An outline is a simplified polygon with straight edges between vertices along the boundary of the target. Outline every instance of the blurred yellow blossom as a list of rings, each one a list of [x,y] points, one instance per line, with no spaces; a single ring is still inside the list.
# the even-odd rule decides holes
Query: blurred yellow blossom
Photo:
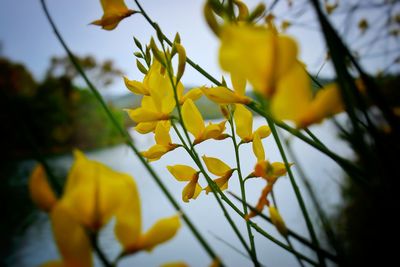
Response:
[[[57,201],[57,199],[49,183],[48,184],[48,179],[44,167],[40,164],[35,167],[30,176],[28,186],[29,186],[30,196],[32,200],[38,207],[46,212],[50,212],[53,207]]]
[[[120,21],[127,17],[131,16],[133,14],[138,12],[127,8],[126,3],[122,0],[100,0],[102,7],[104,13],[101,19],[93,21],[91,24],[97,25],[102,27],[103,29],[108,30],[112,30],[116,28]]]
[[[226,25],[222,28],[221,35],[221,44],[219,54],[219,59],[222,69],[231,73],[231,75],[247,79],[257,91],[266,96],[270,96],[274,93],[276,82],[289,71],[296,62],[297,54],[297,43],[291,38],[284,35],[277,34],[275,30],[269,27],[250,25],[245,24],[243,25]]]
[[[141,214],[139,196],[135,182],[131,176],[117,172],[98,162],[90,160],[80,151],[74,151],[75,161],[69,172],[63,194],[51,210],[50,214],[54,238],[62,257],[62,261],[50,261],[42,266],[70,266],[83,267],[92,266],[92,248],[87,233],[96,233],[115,216],[115,234],[117,239],[123,247],[125,255],[141,250],[150,250],[155,246],[168,240],[175,235],[180,226],[180,221],[177,215],[159,221],[145,233],[141,233]]]

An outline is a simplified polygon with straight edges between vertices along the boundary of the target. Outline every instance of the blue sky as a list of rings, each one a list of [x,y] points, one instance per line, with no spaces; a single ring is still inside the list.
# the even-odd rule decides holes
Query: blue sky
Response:
[[[121,22],[117,29],[109,32],[88,24],[92,21],[101,17],[102,12],[99,0],[82,1],[78,0],[63,1],[59,0],[47,0],[49,8],[59,29],[73,52],[78,55],[85,55],[90,54],[101,60],[106,59],[113,59],[117,65],[131,79],[143,79],[141,74],[135,67],[133,36],[137,37],[141,42],[147,42],[154,33],[144,19],[139,15],[135,15]],[[41,8],[39,0],[2,0],[0,11],[0,40],[2,44],[1,55],[8,57],[15,61],[24,63],[34,74],[36,78],[40,79],[48,66],[50,57],[54,55],[64,55],[63,50],[52,32]],[[203,0],[170,0],[166,1],[156,0],[142,1],[143,6],[153,19],[159,23],[166,35],[172,39],[175,33],[179,32],[189,57],[205,68],[216,77],[220,77],[222,73],[219,68],[217,60],[217,55],[219,44],[217,39],[207,27],[202,15]],[[310,72],[316,73],[324,61],[325,45],[314,19],[314,12],[309,6],[304,13],[287,32],[298,40],[300,48],[300,57],[307,65]],[[188,68],[183,80],[184,84],[210,84],[201,75]],[[384,66],[388,59],[378,57],[366,62],[367,69],[374,71]],[[287,12],[287,1],[280,1],[275,10],[279,16],[290,19],[293,12]],[[379,24],[379,14],[373,10],[368,10],[367,17],[372,25]],[[111,89],[111,93],[121,93],[127,91],[120,80]],[[321,76],[329,76],[333,74],[332,67],[328,63],[321,71]],[[349,25],[343,24],[343,20],[339,14],[334,20],[342,31]],[[358,42],[358,33],[350,32],[349,42]],[[134,1],[125,1],[132,10],[136,8]],[[250,7],[254,7],[259,1],[246,1]],[[304,1],[293,1],[295,6]],[[273,1],[265,1],[267,5]]]

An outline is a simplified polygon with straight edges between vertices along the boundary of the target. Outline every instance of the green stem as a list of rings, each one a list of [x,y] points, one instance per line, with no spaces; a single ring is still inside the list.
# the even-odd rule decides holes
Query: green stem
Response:
[[[280,153],[283,160],[294,191],[299,205],[306,223],[312,241],[315,247],[319,248],[320,246],[313,226],[302,196],[299,188],[295,180],[292,172],[285,152],[282,145],[278,134],[273,121],[267,118],[267,121],[279,150]],[[316,251],[321,266],[325,266],[324,258],[321,253],[318,252],[319,250]]]
[[[98,244],[98,237],[97,233],[92,233],[94,232],[87,231],[87,236],[88,234],[89,239],[94,250],[97,254],[101,263],[106,267],[114,267],[114,265],[109,261],[104,253],[101,249]]]
[[[217,254],[213,250],[209,244],[205,240],[186,214],[184,213],[182,209],[178,203],[173,197],[154,170],[149,164],[142,156],[138,149],[134,145],[131,138],[127,132],[118,122],[107,106],[101,95],[88,78],[73,54],[68,47],[62,37],[55,25],[51,17],[46,5],[45,0],[41,0],[42,7],[49,22],[56,36],[60,42],[74,66],[78,72],[82,77],[93,94],[97,100],[101,105],[106,114],[114,126],[122,136],[126,139],[126,143],[132,150],[139,160],[144,166],[150,175],[162,191],[174,208],[181,213],[182,218],[185,222],[195,237],[211,258],[213,259],[217,258]]]
[[[244,214],[247,215],[248,213],[247,207],[245,203],[246,201],[246,193],[244,180],[242,174],[240,160],[239,151],[239,147],[236,140],[236,137],[232,116],[230,116],[229,121],[230,126],[232,135],[231,136],[235,152],[236,163],[237,167],[237,171],[239,179],[240,185],[241,194],[243,201],[242,203],[243,207]],[[257,263],[257,256],[255,244],[254,240],[254,236],[251,229],[250,224],[246,220],[246,225],[252,253],[255,260]]]
[[[308,240],[294,231],[287,227],[288,231],[288,236],[289,236],[295,239],[299,242],[308,247],[316,251],[318,250],[327,258],[335,262],[338,262],[338,258],[334,255],[327,251],[316,247]],[[246,203],[247,207],[252,211],[254,212],[263,219],[267,221],[272,224],[271,220],[268,216],[264,214],[259,212],[256,208],[248,203]],[[242,203],[242,199],[238,196],[231,192],[229,192],[229,194]]]
[[[208,175],[205,170],[197,156],[196,152],[191,150],[188,146],[184,145],[183,146],[189,155],[199,168],[201,173],[205,176],[206,179],[208,184],[212,190],[213,194],[216,199],[218,204],[222,210],[224,214],[225,217],[242,244],[245,249],[253,261],[252,253],[245,241],[239,230],[230,216],[226,209],[221,200],[218,196],[215,187],[217,187],[216,185]],[[184,143],[184,140],[178,129],[174,123],[172,123],[172,125],[174,129],[182,143]]]
[[[337,254],[340,258],[342,262],[344,258],[344,250],[339,242],[336,237],[332,226],[329,221],[322,207],[321,206],[313,189],[312,186],[306,178],[306,175],[297,158],[297,157],[291,147],[291,146],[288,140],[286,143],[286,148],[290,157],[296,162],[296,168],[298,172],[299,176],[303,183],[308,193],[314,206],[321,221],[329,242],[331,246],[335,249]]]

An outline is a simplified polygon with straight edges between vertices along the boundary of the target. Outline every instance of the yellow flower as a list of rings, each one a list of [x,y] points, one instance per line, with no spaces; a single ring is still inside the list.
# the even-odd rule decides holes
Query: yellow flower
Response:
[[[248,104],[251,102],[251,99],[245,95],[246,80],[240,76],[231,74],[231,78],[232,84],[234,91],[232,91],[227,88],[222,86],[209,88],[203,88],[202,90],[205,96],[215,103],[222,104],[229,104],[233,103]]]
[[[286,174],[287,172],[286,168],[284,163],[279,162],[275,162],[271,163],[267,160],[265,160],[265,154],[263,146],[260,138],[258,134],[256,133],[253,140],[253,151],[257,159],[257,162],[254,168],[253,175],[257,177],[261,177],[267,181],[267,183],[262,192],[258,202],[255,208],[257,212],[252,211],[246,216],[246,220],[255,216],[263,210],[265,206],[269,206],[268,196],[272,189],[278,178]]]
[[[97,25],[102,27],[103,29],[108,30],[112,30],[117,27],[117,26],[121,20],[132,15],[133,14],[138,12],[133,10],[127,8],[127,7],[123,0],[100,0],[102,7],[104,13],[101,19],[93,21],[91,24]]]
[[[98,162],[87,159],[81,151],[75,151],[75,161],[69,172],[63,194],[59,201],[53,207],[50,214],[54,238],[63,260],[49,262],[44,266],[69,266],[84,267],[93,265],[91,245],[87,235],[88,231],[95,233],[99,231],[101,227],[107,224],[111,218],[115,217],[115,236],[123,246],[125,254],[143,250],[150,250],[155,246],[172,238],[180,227],[179,217],[175,216],[158,221],[146,234],[141,232],[141,213],[139,196],[135,182],[131,176],[117,172]]]
[[[185,126],[188,131],[195,137],[194,144],[200,143],[208,139],[214,139],[219,140],[223,139],[227,137],[227,135],[223,133],[225,129],[225,125],[226,121],[222,121],[221,123],[217,124],[213,124],[210,122],[206,127],[203,118],[201,114],[191,99],[187,99],[182,106],[182,118]]]
[[[271,103],[271,112],[274,117],[279,120],[291,120],[300,128],[306,127],[311,124],[320,122],[327,117],[343,111],[343,105],[339,89],[335,84],[330,84],[319,90],[313,99],[310,87],[310,80],[303,66],[298,62],[291,70],[288,74],[283,77],[278,83],[276,92],[272,98]]]
[[[214,180],[216,184],[222,191],[227,189],[229,180],[232,175],[234,170],[232,169],[226,164],[222,161],[217,158],[209,157],[208,157],[204,155],[202,158],[207,167],[208,171],[217,176],[219,176],[220,177]],[[211,187],[207,186],[205,189],[207,194],[212,191]]]
[[[139,86],[140,83],[136,81],[128,81],[128,88],[132,91],[138,94],[144,94],[141,104],[141,107],[134,109],[127,109],[128,114],[132,120],[139,124],[142,123],[148,123],[137,127],[144,132],[149,132],[155,129],[156,121],[167,120],[170,118],[170,114],[175,107],[176,102],[175,101],[173,88],[169,79],[165,72],[161,70],[162,66],[157,60],[154,60],[149,72],[145,77],[143,83]],[[180,82],[177,87],[178,95],[181,95],[183,91],[183,86]]]
[[[153,161],[160,159],[162,156],[168,152],[173,150],[179,146],[177,144],[173,144],[171,138],[169,134],[170,128],[170,122],[168,121],[161,123],[161,122],[156,125],[155,134],[155,138],[156,144],[148,149],[147,151],[142,152],[143,157],[147,158],[148,160]]]
[[[219,59],[222,69],[231,73],[231,75],[241,77],[248,80],[257,91],[268,97],[274,93],[276,82],[290,70],[296,61],[297,53],[297,44],[293,39],[287,36],[277,34],[274,29],[259,26],[244,24],[238,25],[227,25],[222,28],[221,33],[221,45],[219,53]]]
[[[250,25],[228,25],[223,28],[221,36],[220,61],[221,67],[231,73],[231,77],[242,77],[250,82],[256,90],[270,100],[271,113],[277,120],[290,120],[296,123],[297,127],[305,127],[313,123],[320,122],[323,118],[330,116],[343,110],[343,106],[338,88],[334,84],[320,90],[313,99],[311,88],[311,82],[303,65],[297,60],[297,45],[294,40],[287,36],[278,34],[273,27],[265,27]],[[236,94],[231,91],[225,94],[221,91],[213,94],[219,97],[214,97],[217,102],[223,98],[226,103],[240,103],[232,96]],[[241,115],[247,116],[243,111]]]
[[[189,202],[190,199],[196,199],[200,193],[201,193],[202,189],[198,182],[199,176],[199,172],[192,168],[192,167],[184,165],[175,165],[173,166],[167,166],[168,169],[171,174],[179,181],[188,182],[188,183],[184,188],[182,192],[182,200],[185,202]]]
[[[53,207],[57,201],[57,198],[54,193],[49,183],[48,184],[48,179],[45,170],[42,165],[37,165],[32,172],[30,177],[28,187],[29,185],[30,196],[32,200],[38,207],[46,212],[50,212]]]
[[[253,132],[252,133],[253,116],[252,114],[244,105],[236,104],[235,107],[234,115],[233,115],[236,127],[236,132],[240,138],[241,138],[242,142],[247,143],[252,141],[256,132],[259,136],[262,139],[268,137],[271,133],[271,131],[269,127],[265,125],[266,126],[261,126],[258,128]]]

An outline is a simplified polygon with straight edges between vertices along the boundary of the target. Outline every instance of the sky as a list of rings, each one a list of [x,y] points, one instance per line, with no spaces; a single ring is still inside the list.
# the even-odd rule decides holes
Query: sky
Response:
[[[62,1],[58,0],[48,0],[48,6],[58,28],[75,55],[94,55],[98,60],[112,59],[125,75],[132,79],[141,80],[143,75],[136,69],[135,59],[133,55],[135,48],[133,41],[133,35],[143,43],[147,43],[154,32],[139,13],[124,20],[114,31],[106,31],[89,24],[92,20],[99,19],[102,15],[100,1],[96,0],[81,1],[77,0]],[[39,0],[2,0],[0,7],[0,37],[1,47],[0,54],[13,60],[25,64],[38,80],[43,78],[45,71],[49,65],[49,59],[55,55],[61,56],[65,54],[44,16]],[[151,17],[159,24],[166,35],[172,39],[176,32],[180,32],[182,43],[186,49],[188,56],[201,66],[205,67],[214,77],[221,77],[222,73],[218,65],[218,53],[219,41],[208,28],[202,14],[203,0],[171,0],[167,1],[157,0],[142,1],[142,5]],[[317,73],[323,64],[326,53],[323,39],[318,29],[318,25],[315,20],[314,13],[310,6],[305,6],[305,10],[300,17],[293,18],[294,8],[288,11],[288,1],[280,1],[274,10],[280,23],[280,18],[292,20],[293,26],[289,28],[287,33],[296,39],[300,48],[300,58],[307,64],[308,70],[312,73]],[[210,84],[206,79],[194,71],[188,68],[183,79],[184,84],[196,85]],[[381,57],[376,57],[366,63],[368,69],[374,71],[385,66],[388,60]],[[127,92],[120,78],[108,92],[119,94]],[[380,23],[375,23],[381,14],[369,9],[367,18],[373,21],[371,28]],[[333,76],[333,71],[331,65],[326,63],[321,71],[320,76]],[[339,12],[333,21],[343,30],[348,28]],[[354,34],[350,30],[350,42],[358,42],[358,33]],[[252,0],[246,2],[250,8],[254,7],[259,1]],[[132,10],[136,8],[134,1],[125,1]],[[294,1],[293,7],[297,7],[305,1]],[[264,1],[268,5],[273,1]]]

